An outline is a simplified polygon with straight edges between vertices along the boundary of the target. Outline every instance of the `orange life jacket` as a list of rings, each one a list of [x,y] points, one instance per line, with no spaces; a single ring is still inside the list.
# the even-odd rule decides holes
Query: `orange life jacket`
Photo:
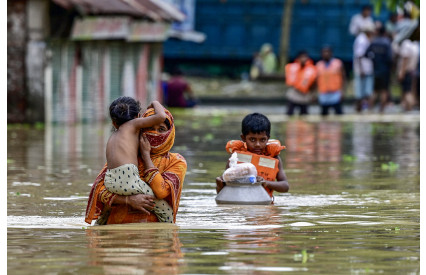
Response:
[[[300,62],[296,61],[297,62],[287,64],[285,67],[285,74],[286,84],[293,87],[299,91],[303,93],[308,93],[313,83],[315,82],[317,74],[316,68],[312,60],[308,60],[302,69]]]
[[[321,60],[316,64],[318,76],[317,81],[318,87],[318,91],[321,93],[333,92],[342,90],[343,81],[342,70],[342,63],[339,59],[333,58],[330,62],[328,66],[325,65],[325,61]]]
[[[238,163],[252,163],[256,168],[259,176],[263,177],[266,181],[275,181],[277,175],[279,171],[279,160],[274,157],[278,156],[281,150],[285,149],[285,146],[281,146],[280,142],[277,140],[269,140],[265,150],[265,155],[260,155],[252,153],[248,151],[245,143],[241,141],[237,140],[232,140],[227,143],[226,148],[227,152],[232,153],[236,152],[238,157]],[[272,197],[273,195],[273,190],[266,187],[264,187],[268,194]]]

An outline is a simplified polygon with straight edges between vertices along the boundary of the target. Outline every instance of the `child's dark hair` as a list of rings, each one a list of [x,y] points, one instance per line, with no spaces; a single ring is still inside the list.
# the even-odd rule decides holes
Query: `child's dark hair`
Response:
[[[269,139],[270,135],[271,124],[269,120],[265,115],[258,113],[253,113],[248,115],[243,119],[242,124],[242,134],[245,135],[249,134],[250,132],[255,134],[259,134],[260,133],[265,132]]]
[[[114,122],[119,126],[120,126],[126,122],[133,119],[138,116],[139,113],[141,109],[140,107],[140,103],[131,97],[123,96],[121,96],[113,101],[110,106],[109,109],[110,116],[113,122]]]

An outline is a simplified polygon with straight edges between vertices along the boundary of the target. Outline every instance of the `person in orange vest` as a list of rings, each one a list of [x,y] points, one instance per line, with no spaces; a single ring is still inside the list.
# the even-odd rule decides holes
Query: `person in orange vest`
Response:
[[[321,107],[321,115],[325,116],[328,115],[329,108],[333,108],[335,110],[335,114],[339,115],[343,114],[342,105],[343,91],[345,84],[345,72],[343,64],[341,60],[337,58],[333,57],[332,49],[328,46],[324,46],[321,52],[322,59],[316,63],[317,73],[317,78],[318,100],[319,104]]]
[[[264,181],[262,185],[270,196],[273,198],[273,191],[282,192],[288,192],[289,186],[286,175],[284,171],[282,161],[279,155],[281,151],[286,147],[281,145],[279,141],[270,139],[271,124],[269,120],[265,115],[258,113],[253,113],[246,116],[242,122],[242,129],[241,140],[232,140],[227,143],[226,147],[226,151],[231,154],[236,152],[238,156],[238,162],[249,162],[255,165],[259,176],[263,177]],[[216,177],[216,190],[218,194],[226,184],[222,177]],[[229,160],[225,168],[229,168]]]
[[[301,51],[293,63],[290,63],[285,66],[285,75],[286,83],[288,87],[286,93],[286,98],[288,102],[287,115],[292,116],[296,107],[300,109],[300,115],[308,114],[308,109],[309,105],[313,100],[313,95],[312,91],[314,86],[317,74],[316,68],[313,62],[309,57],[306,51]]]

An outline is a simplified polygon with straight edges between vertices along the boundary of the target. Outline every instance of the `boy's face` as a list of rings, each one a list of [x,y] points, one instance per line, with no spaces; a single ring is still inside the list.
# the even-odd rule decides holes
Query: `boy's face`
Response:
[[[246,143],[248,151],[249,151],[256,154],[262,154],[266,147],[269,138],[266,133],[267,132],[255,133],[250,132],[246,135],[241,135],[242,140]]]

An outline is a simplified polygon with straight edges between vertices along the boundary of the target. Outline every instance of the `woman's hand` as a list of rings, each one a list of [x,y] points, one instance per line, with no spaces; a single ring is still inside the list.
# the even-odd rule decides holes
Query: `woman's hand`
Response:
[[[137,194],[135,195],[131,195],[126,197],[126,204],[137,210],[149,215],[152,213],[148,212],[153,209],[155,205],[154,200],[156,198],[150,195],[141,194]]]
[[[142,156],[145,155],[149,155],[151,150],[151,146],[146,136],[142,131],[140,134],[139,140],[139,144],[140,150]]]

